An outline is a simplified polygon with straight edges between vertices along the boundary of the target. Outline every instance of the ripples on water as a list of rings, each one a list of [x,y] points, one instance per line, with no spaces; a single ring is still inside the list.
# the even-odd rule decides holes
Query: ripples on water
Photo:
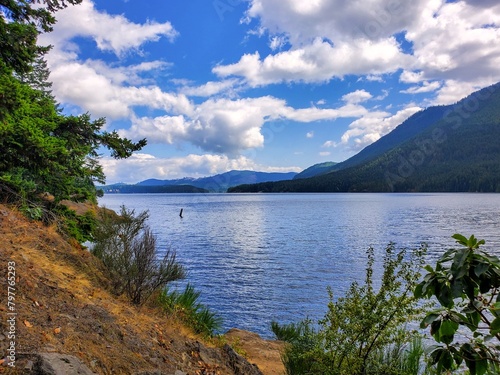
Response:
[[[371,246],[381,255],[386,245],[392,241],[399,247],[418,247],[423,241],[429,245],[429,261],[437,258],[445,249],[454,246],[453,233],[460,233],[486,239],[486,250],[500,255],[500,194],[210,194],[206,195],[172,194],[136,195],[104,195],[99,204],[117,210],[123,204],[138,211],[150,210],[149,224],[158,238],[159,251],[171,248],[176,251],[178,259],[188,270],[188,279],[202,294],[201,301],[224,318],[224,329],[236,327],[257,332],[266,337],[271,337],[270,322],[276,320],[282,323],[294,322],[306,317],[316,320],[324,315],[328,301],[327,286],[331,286],[336,296],[343,295],[353,280],[363,280],[366,266],[366,249]],[[180,208],[184,208],[183,219],[179,217]]]

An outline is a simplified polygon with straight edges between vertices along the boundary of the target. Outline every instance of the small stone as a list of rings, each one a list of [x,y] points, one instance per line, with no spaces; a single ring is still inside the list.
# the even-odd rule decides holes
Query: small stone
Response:
[[[56,353],[40,353],[36,371],[35,373],[49,375],[96,375],[92,371],[77,358],[73,356]]]
[[[32,373],[34,365],[34,362],[30,360],[28,360],[25,365],[24,367],[24,371],[29,371],[29,373]]]
[[[93,359],[90,363],[90,367],[94,370],[98,367],[97,366],[98,361],[94,359],[94,361]]]

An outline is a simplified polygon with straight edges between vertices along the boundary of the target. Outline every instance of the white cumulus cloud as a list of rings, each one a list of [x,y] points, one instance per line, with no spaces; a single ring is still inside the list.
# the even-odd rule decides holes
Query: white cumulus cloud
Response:
[[[368,100],[372,98],[372,95],[368,92],[366,90],[362,89],[363,90],[357,90],[353,92],[347,94],[342,97],[342,100],[348,103],[355,104],[357,104]]]
[[[415,106],[411,106],[397,112],[396,114],[392,115],[386,112],[380,111],[374,111],[354,121],[349,125],[349,129],[342,135],[340,144],[325,144],[323,147],[343,145],[348,145],[354,150],[358,151],[381,138],[383,136],[387,134],[413,114],[421,110],[422,108]]]
[[[243,55],[239,61],[233,64],[225,65],[219,65],[213,68],[213,72],[220,77],[240,76],[245,78],[252,87],[276,83],[289,82],[326,82],[336,77],[340,78],[352,74],[380,74],[393,72],[409,63],[411,57],[402,53],[395,39],[391,37],[380,41],[374,41],[367,39],[359,39],[348,42],[333,45],[329,42],[319,38],[306,45],[261,58],[259,52]]]
[[[397,0],[393,1],[377,0],[366,1],[318,0],[305,2],[301,0],[250,0],[246,16],[248,20],[254,19],[259,23],[259,35],[269,34],[270,40],[286,38],[289,49],[263,56],[258,52],[244,54],[237,62],[216,66],[212,71],[220,77],[236,76],[245,78],[252,87],[285,82],[325,82],[351,74],[365,76],[366,80],[382,80],[382,75],[396,73],[403,70],[399,80],[403,83],[415,84],[424,81],[433,82],[429,85],[408,87],[408,93],[437,91],[436,103],[442,102],[447,93],[440,94],[436,81],[445,82],[441,87],[444,91],[455,82],[463,82],[470,87],[492,84],[500,80],[500,50],[497,45],[500,38],[500,3],[496,1],[465,0],[452,2],[441,0]]]

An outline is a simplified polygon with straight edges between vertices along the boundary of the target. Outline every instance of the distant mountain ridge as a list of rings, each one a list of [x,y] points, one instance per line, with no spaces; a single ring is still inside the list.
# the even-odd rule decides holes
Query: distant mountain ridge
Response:
[[[413,115],[389,133],[344,162],[333,165],[329,170],[313,177],[288,181],[248,185],[231,188],[228,192],[339,192],[362,191],[384,192],[391,191],[423,191],[500,192],[500,82],[472,94],[453,105],[430,107]]]
[[[326,173],[328,173],[334,166],[338,164],[339,163],[333,162],[325,162],[321,163],[315,164],[312,166],[307,168],[301,172],[296,175],[293,179],[307,178]]]
[[[286,180],[290,180],[298,174],[295,172],[286,172],[282,173],[274,172],[260,172],[245,170],[234,170],[208,177],[196,178],[187,177],[179,179],[162,180],[156,179],[148,179],[133,185],[121,184],[108,185],[101,188],[106,193],[118,193],[149,192],[153,193],[158,192],[170,192],[161,190],[160,188],[170,186],[171,192],[226,192],[228,188],[238,185],[256,183]],[[178,189],[173,189],[174,185]]]

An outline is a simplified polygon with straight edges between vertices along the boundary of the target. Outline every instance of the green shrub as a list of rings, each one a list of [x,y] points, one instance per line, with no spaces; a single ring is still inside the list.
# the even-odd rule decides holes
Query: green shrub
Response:
[[[182,293],[176,290],[170,291],[166,287],[161,293],[159,297],[159,303],[167,312],[177,314],[181,319],[185,323],[193,329],[196,333],[208,336],[213,336],[215,332],[221,328],[222,323],[222,319],[219,317],[206,306],[199,302],[200,292],[195,290],[193,286],[188,283]]]
[[[58,204],[50,212],[55,216],[50,220],[56,220],[58,224],[58,228],[59,232],[70,237],[75,239],[81,243],[94,240],[93,233],[96,228],[98,220],[94,212],[88,211],[83,215],[78,215],[75,211],[70,209],[66,206]]]
[[[283,358],[287,374],[337,374],[341,375],[372,374],[417,374],[410,369],[404,370],[401,364],[402,357],[407,356],[414,334],[406,329],[406,323],[416,319],[422,311],[416,302],[413,292],[420,276],[419,270],[423,263],[427,247],[423,246],[409,253],[406,249],[396,251],[394,244],[389,244],[385,250],[380,286],[376,293],[373,278],[375,255],[372,247],[367,252],[367,264],[365,281],[363,285],[353,282],[346,295],[334,300],[333,291],[329,289],[330,301],[326,315],[315,328],[309,320],[295,325],[283,326],[279,328],[275,326],[273,330],[286,339],[289,343],[285,350]]]
[[[122,205],[120,215],[108,210],[100,210],[99,219],[93,234],[94,242],[92,253],[101,259],[110,272],[111,277],[115,292],[119,294],[125,293],[133,303],[139,305],[143,303],[155,292],[166,286],[170,282],[185,278],[185,270],[176,260],[175,252],[167,250],[161,259],[156,249],[156,238],[145,223],[148,217],[147,211],[143,212],[136,216],[134,210],[128,210]]]
[[[274,334],[278,340],[284,341],[291,342],[305,335],[307,331],[311,329],[311,321],[307,319],[298,323],[291,323],[282,325],[275,321],[271,321],[271,329]]]
[[[282,354],[282,360],[287,374],[313,374],[318,362],[324,354],[321,347],[321,338],[317,329],[314,328],[311,320],[306,319],[296,324],[293,323],[282,325],[276,322],[271,322],[271,328],[273,332],[279,340],[286,341],[288,344]]]
[[[428,312],[421,324],[422,329],[430,326],[430,333],[438,344],[432,348],[430,355],[432,363],[436,365],[437,372],[442,373],[459,368],[465,364],[471,375],[488,373],[495,374],[500,373],[500,261],[498,257],[490,255],[479,248],[484,244],[484,240],[478,241],[473,235],[469,238],[456,233],[453,237],[461,247],[457,249],[451,249],[444,253],[433,268],[429,265],[425,267],[428,273],[414,291],[417,297],[436,298],[441,307]],[[455,343],[456,336],[461,337]]]

